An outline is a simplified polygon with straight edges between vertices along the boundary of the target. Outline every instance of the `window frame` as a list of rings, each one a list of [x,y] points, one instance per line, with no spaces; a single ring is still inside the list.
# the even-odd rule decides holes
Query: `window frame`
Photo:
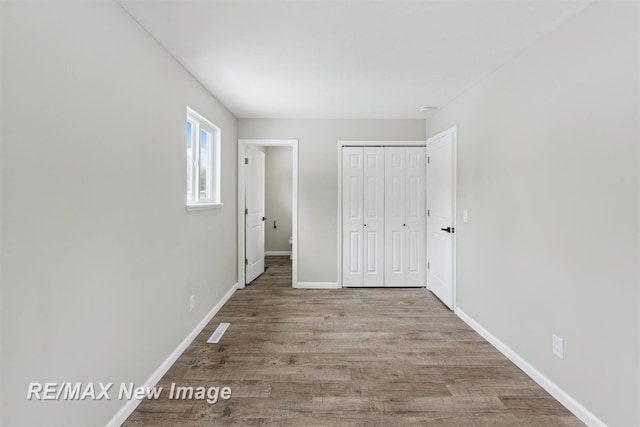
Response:
[[[189,164],[187,152],[185,153],[186,159],[187,170],[185,194],[185,205],[188,210],[195,210],[217,208],[224,205],[221,201],[220,187],[221,175],[221,132],[220,128],[204,117],[192,109],[187,106],[187,111],[185,125],[185,131],[187,123],[191,123],[191,143],[192,157]],[[201,198],[200,177],[201,131],[205,131],[211,138],[207,161],[209,166],[207,172],[205,180],[207,185],[207,197]],[[189,184],[191,187],[192,199],[189,198]],[[189,183],[189,175],[191,178]]]

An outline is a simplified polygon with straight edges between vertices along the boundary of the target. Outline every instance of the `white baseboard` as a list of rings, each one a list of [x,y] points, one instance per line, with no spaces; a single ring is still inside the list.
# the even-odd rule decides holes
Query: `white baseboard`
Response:
[[[142,387],[146,388],[154,387],[184,351],[217,313],[231,297],[238,288],[237,282],[199,323],[145,382]],[[133,412],[141,402],[142,400],[132,399],[127,401],[124,405],[107,424],[107,427],[120,427],[124,422]]]
[[[339,289],[340,287],[337,282],[299,282],[293,286],[298,289]]]
[[[290,251],[265,251],[265,256],[291,256],[292,252]]]
[[[505,356],[536,382],[583,422],[591,427],[607,427],[606,424],[557,385],[539,371],[509,347],[460,309],[456,308],[455,313],[466,323]]]

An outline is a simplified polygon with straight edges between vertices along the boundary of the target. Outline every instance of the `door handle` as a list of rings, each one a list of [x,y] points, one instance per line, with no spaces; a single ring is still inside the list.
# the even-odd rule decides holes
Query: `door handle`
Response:
[[[266,219],[266,217],[262,217],[262,221],[265,221]]]
[[[441,228],[441,230],[446,232],[449,233],[453,233],[455,232],[455,228],[449,227],[445,228]]]

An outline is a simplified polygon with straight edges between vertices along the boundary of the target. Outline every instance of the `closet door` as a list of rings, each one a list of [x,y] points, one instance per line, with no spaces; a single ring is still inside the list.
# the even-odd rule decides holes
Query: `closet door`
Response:
[[[426,189],[426,147],[407,147],[405,158],[406,184],[405,232],[406,236],[406,276],[405,280],[406,286],[426,286],[426,280]]]
[[[426,250],[425,239],[426,205],[425,182],[425,147],[386,147],[385,152],[385,250],[385,286],[391,287],[408,286],[425,286],[425,268]]]
[[[364,159],[364,192],[363,211],[364,215],[363,234],[363,286],[384,286],[384,226],[385,222],[384,211],[384,147],[365,147],[363,151]]]
[[[406,199],[405,149],[401,147],[385,147],[385,286],[404,286],[406,273],[405,269],[406,259],[405,211]]]
[[[342,238],[343,256],[343,286],[353,287],[360,286],[384,286],[384,149],[380,147],[343,147],[343,234]]]
[[[343,229],[342,236],[342,283],[344,287],[355,286],[363,286],[363,232],[364,216],[363,212],[364,188],[363,147],[344,147],[342,155],[343,174],[342,179],[342,225]]]

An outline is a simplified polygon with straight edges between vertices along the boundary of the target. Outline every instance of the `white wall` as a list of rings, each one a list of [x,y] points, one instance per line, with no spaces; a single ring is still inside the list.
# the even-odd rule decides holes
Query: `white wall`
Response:
[[[429,137],[457,124],[458,134],[458,209],[457,228],[458,256],[458,306],[465,312],[610,426],[640,426],[640,302],[639,297],[640,271],[640,85],[640,5],[636,2],[596,2],[426,121]],[[551,354],[551,334],[557,334],[566,340],[564,361]],[[461,218],[463,209],[469,210],[469,222],[464,224]]]
[[[299,139],[299,199],[298,254],[299,282],[337,282],[337,225],[338,155],[337,140],[425,140],[425,120],[277,120],[239,119],[238,124],[238,134],[240,139]]]
[[[265,208],[266,214],[265,251],[291,251],[291,245],[289,239],[292,235],[292,147],[271,146],[265,149],[265,168],[266,172],[265,187]],[[275,219],[278,228],[272,227]]]
[[[48,2],[2,2],[1,135],[2,231],[2,426],[103,426],[125,402],[119,400],[58,402],[26,401],[29,381],[134,382],[140,386],[236,282],[236,119],[163,50],[114,2]],[[185,212],[185,113],[188,105],[222,128],[222,209]],[[196,293],[196,309],[188,312],[188,297]]]

